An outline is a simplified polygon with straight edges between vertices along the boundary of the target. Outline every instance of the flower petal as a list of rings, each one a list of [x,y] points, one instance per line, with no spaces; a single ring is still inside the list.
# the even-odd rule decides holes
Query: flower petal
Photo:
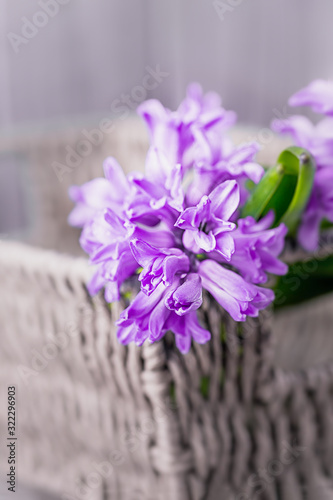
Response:
[[[202,292],[201,279],[199,275],[195,273],[190,273],[186,278],[183,284],[179,286],[173,291],[167,294],[165,298],[165,304],[167,308],[173,311],[177,314],[181,316],[199,308],[202,304]]]
[[[129,193],[129,186],[128,181],[122,168],[119,164],[116,159],[112,157],[108,157],[103,164],[104,173],[106,178],[109,182],[112,193],[113,199],[119,202],[123,201],[125,195]]]
[[[233,237],[228,233],[221,233],[216,236],[216,246],[215,250],[221,254],[227,261],[230,261],[233,254],[234,254],[235,250],[235,245]]]
[[[214,250],[216,246],[216,240],[214,235],[212,231],[211,231],[207,234],[202,231],[198,231],[194,232],[194,237],[195,241],[199,248],[200,248],[206,252],[210,252]]]
[[[217,186],[210,194],[209,197],[212,203],[211,206],[211,213],[214,213],[215,217],[219,218],[223,220],[228,221],[237,209],[240,201],[240,196],[239,187],[236,181],[230,180],[231,181],[226,181]]]
[[[323,80],[318,79],[313,81],[306,87],[297,92],[293,96],[292,95],[287,103],[291,106],[310,106],[315,112],[324,114],[329,115],[333,115],[333,82],[329,81]]]

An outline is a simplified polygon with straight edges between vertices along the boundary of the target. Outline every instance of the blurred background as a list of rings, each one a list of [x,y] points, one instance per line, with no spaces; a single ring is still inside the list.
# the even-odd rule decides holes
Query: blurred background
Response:
[[[273,117],[285,115],[287,99],[294,92],[315,78],[333,78],[332,60],[333,34],[331,27],[333,4],[331,0],[272,0],[268,2],[257,0],[135,0],[27,0],[18,3],[7,0],[0,0],[1,9],[0,28],[1,37],[0,62],[0,232],[6,235],[35,225],[41,211],[56,210],[50,203],[50,194],[44,191],[44,206],[36,204],[35,184],[59,182],[59,169],[64,175],[61,192],[65,193],[68,185],[96,175],[96,170],[89,171],[93,163],[99,169],[102,157],[111,153],[127,163],[123,166],[127,171],[133,167],[130,158],[119,153],[134,147],[129,140],[131,126],[129,122],[138,104],[147,98],[157,97],[168,107],[175,108],[183,97],[187,84],[192,81],[199,81],[206,90],[216,90],[223,98],[224,106],[237,112],[241,124],[267,127]],[[117,126],[99,135],[88,135],[103,119],[117,117]],[[31,170],[40,163],[36,181],[31,181]],[[63,210],[70,210],[70,203],[62,196]],[[75,163],[80,165],[80,173],[73,173]],[[139,155],[135,158],[129,154],[137,168]],[[40,244],[41,240],[35,235],[33,242]],[[69,150],[73,155],[65,160]]]
[[[1,59],[1,129],[24,123],[35,125],[51,120],[97,113],[109,112],[112,101],[142,83],[148,65],[170,74],[161,84],[148,92],[148,97],[158,97],[167,106],[175,108],[183,96],[187,84],[194,80],[199,81],[205,89],[213,89],[222,94],[225,106],[236,110],[241,122],[269,125],[273,109],[283,107],[289,95],[315,78],[333,78],[332,58],[333,32],[331,28],[333,5],[330,0],[273,0],[266,2],[259,0],[232,0],[228,1],[200,0],[135,0],[61,0],[57,2],[59,11],[47,15],[47,5],[51,11],[53,2],[45,0],[27,0],[18,3],[7,0],[1,0],[1,37],[3,41]],[[45,5],[47,20],[35,14]],[[39,24],[36,35],[26,20]],[[20,35],[25,41],[15,40],[12,34]]]
[[[141,0],[59,0],[57,13],[49,0],[26,0],[19,3],[1,0],[1,46],[1,125],[3,129],[23,123],[36,124],[46,121],[94,113],[108,113],[112,101],[142,83],[148,65],[154,68],[158,66],[170,75],[162,84],[149,91],[149,96],[161,99],[166,106],[175,107],[183,96],[187,84],[193,80],[201,82],[205,89],[214,89],[222,95],[226,106],[237,110],[240,120],[247,123],[268,124],[274,108],[282,108],[290,94],[316,77],[333,78],[332,60],[333,34],[331,27],[333,5],[330,0],[295,0],[291,3],[286,0],[232,0],[228,1],[200,0],[163,1]],[[27,21],[36,21],[36,34]],[[42,10],[48,19],[35,15]],[[15,40],[14,34],[22,36],[23,40]]]

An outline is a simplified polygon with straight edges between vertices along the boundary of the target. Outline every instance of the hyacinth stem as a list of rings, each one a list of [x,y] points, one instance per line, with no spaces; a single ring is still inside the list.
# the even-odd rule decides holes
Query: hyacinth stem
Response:
[[[305,209],[311,193],[313,184],[316,166],[312,156],[308,151],[303,148],[293,146],[283,151],[278,158],[277,163],[274,167],[268,169],[261,181],[256,185],[242,211],[242,217],[251,216],[258,220],[272,209],[275,214],[275,219],[274,224],[277,225],[283,222],[289,228],[289,234],[294,234],[300,221],[302,213]]]

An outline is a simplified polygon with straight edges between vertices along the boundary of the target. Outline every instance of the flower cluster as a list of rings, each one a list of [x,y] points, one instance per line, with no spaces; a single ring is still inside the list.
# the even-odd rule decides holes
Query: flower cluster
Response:
[[[254,161],[257,144],[247,144],[235,147],[224,133],[235,121],[235,114],[222,108],[218,96],[213,93],[203,95],[199,85],[191,85],[184,100],[175,112],[165,109],[158,101],[150,100],[139,106],[139,112],[146,122],[149,130],[151,146],[147,155],[144,174],[134,173],[126,177],[116,160],[109,157],[104,164],[105,178],[96,179],[80,187],[71,187],[70,196],[76,205],[69,217],[70,224],[83,228],[80,240],[81,246],[89,255],[95,271],[88,288],[92,295],[104,287],[107,302],[119,300],[126,280],[138,280],[142,288],[117,320],[119,341],[126,344],[132,341],[139,345],[146,341],[153,342],[160,340],[169,329],[174,333],[177,347],[183,354],[189,351],[192,339],[200,344],[210,340],[210,332],[201,327],[196,313],[202,304],[202,290],[206,289],[236,321],[244,321],[247,316],[256,317],[274,298],[273,290],[259,286],[267,281],[267,273],[284,274],[288,267],[277,259],[283,247],[287,229],[284,225],[271,229],[272,217],[270,213],[257,223],[252,217],[240,218],[239,206],[246,195],[244,185],[247,178],[257,183],[263,175],[263,168]]]
[[[315,125],[305,116],[297,115],[281,120],[273,120],[272,129],[280,133],[291,135],[296,145],[303,147],[311,152],[316,162],[317,166],[312,193],[302,219],[298,233],[298,240],[305,250],[312,251],[318,249],[320,226],[323,219],[333,223],[333,82],[317,80],[295,94],[289,100],[289,106],[310,106],[312,110],[326,116]]]

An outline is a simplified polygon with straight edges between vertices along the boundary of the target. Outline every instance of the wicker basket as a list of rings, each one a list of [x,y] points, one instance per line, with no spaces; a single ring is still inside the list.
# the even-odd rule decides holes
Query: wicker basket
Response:
[[[82,167],[62,183],[57,182],[47,160],[52,154],[48,148],[62,152],[69,142],[69,136],[43,139],[41,148],[24,145],[19,147],[27,155],[34,151],[32,177],[39,209],[43,206],[29,240],[35,247],[22,242],[4,241],[0,243],[0,316],[2,344],[0,370],[1,400],[5,400],[7,386],[16,385],[18,405],[18,470],[20,482],[56,494],[64,500],[162,500],[333,499],[333,369],[332,296],[283,311],[276,316],[269,310],[243,324],[236,323],[205,295],[201,319],[213,333],[212,341],[206,345],[194,345],[187,356],[179,355],[171,336],[156,344],[124,347],[116,341],[114,322],[124,304],[107,305],[101,296],[90,298],[85,287],[90,272],[85,257],[64,255],[60,250],[77,254],[77,233],[66,226],[66,215],[70,207],[65,195],[68,185],[82,182],[97,175],[106,149],[131,168],[143,158],[146,149],[145,136],[133,121],[133,132],[129,123],[119,126],[117,133],[86,162],[90,169]],[[6,435],[7,417],[2,404],[0,416],[1,432]],[[36,247],[55,247],[59,253]],[[71,144],[78,139],[72,133]]]

